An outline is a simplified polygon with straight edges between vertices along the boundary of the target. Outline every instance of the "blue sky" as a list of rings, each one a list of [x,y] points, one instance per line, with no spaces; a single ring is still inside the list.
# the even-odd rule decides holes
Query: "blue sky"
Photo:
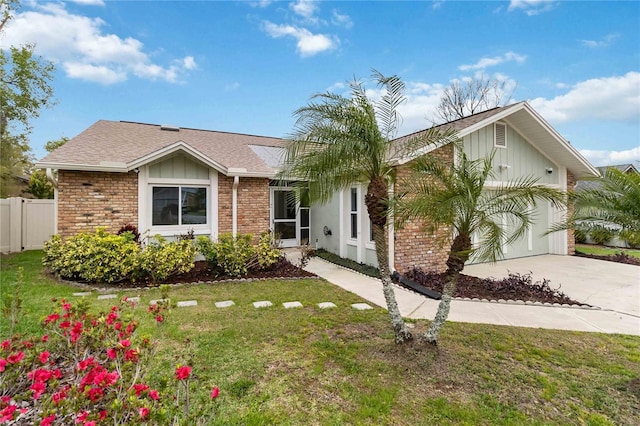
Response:
[[[346,94],[345,82],[354,78],[368,79],[372,67],[387,75],[398,74],[407,85],[408,102],[401,109],[404,121],[399,135],[429,127],[442,90],[454,80],[483,75],[508,81],[508,85],[517,85],[512,100],[526,100],[596,166],[640,161],[640,2],[592,2],[520,0],[496,2],[422,1],[403,2],[363,1],[127,1],[80,0],[63,2],[23,0],[23,7],[5,29],[0,47],[33,41],[37,53],[57,64],[53,85],[57,104],[33,121],[31,144],[36,158],[44,157],[44,143],[64,136],[73,137],[98,120],[123,120],[281,137],[291,133],[294,123],[292,112],[306,103],[312,94],[328,90]]]

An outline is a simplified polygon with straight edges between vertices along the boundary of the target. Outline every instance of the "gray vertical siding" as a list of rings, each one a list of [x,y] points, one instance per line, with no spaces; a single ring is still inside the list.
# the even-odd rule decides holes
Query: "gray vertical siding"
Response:
[[[553,184],[559,184],[559,175],[557,166],[530,144],[507,123],[507,148],[494,148],[494,128],[492,124],[470,134],[463,138],[464,153],[471,159],[486,158],[495,149],[494,164],[495,181],[506,181],[525,176],[532,176],[538,178],[540,183]],[[502,171],[497,167],[502,163],[512,167]],[[553,168],[553,174],[546,174],[547,168]]]
[[[310,229],[311,239],[310,244],[334,253],[339,254],[340,250],[340,235],[341,231],[340,226],[339,202],[340,192],[336,192],[332,198],[325,204],[314,203],[311,207],[311,231]],[[325,236],[323,230],[326,225],[331,231],[333,235]]]
[[[209,179],[209,172],[208,168],[197,163],[182,155],[178,155],[154,164],[149,167],[149,176],[152,178],[179,179]]]

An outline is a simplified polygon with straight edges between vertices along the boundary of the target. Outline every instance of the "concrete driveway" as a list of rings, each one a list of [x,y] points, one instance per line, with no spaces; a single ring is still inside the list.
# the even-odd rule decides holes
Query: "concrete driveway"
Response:
[[[534,281],[550,280],[550,288],[557,288],[572,299],[608,310],[633,316],[640,317],[640,267],[612,262],[572,256],[546,255],[500,261],[494,264],[479,264],[466,266],[463,273],[474,276],[500,278],[508,276],[509,272],[516,272],[521,274],[531,272]]]

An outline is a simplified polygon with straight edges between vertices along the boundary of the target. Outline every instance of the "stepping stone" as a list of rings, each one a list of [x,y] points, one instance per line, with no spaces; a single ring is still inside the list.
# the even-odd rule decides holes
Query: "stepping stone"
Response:
[[[272,302],[268,301],[257,301],[259,302],[254,302],[253,305],[256,308],[262,308],[269,307],[273,306]]]
[[[283,305],[285,309],[295,308],[299,308],[304,306],[298,301],[294,301],[292,302],[284,302]]]
[[[197,301],[195,300],[191,300],[187,301],[178,301],[177,303],[177,307],[184,307],[197,306]]]
[[[352,308],[358,310],[368,310],[373,309],[371,306],[366,303],[357,303],[351,305]]]
[[[218,308],[224,308],[234,306],[235,304],[232,300],[229,300],[225,301],[215,302],[215,307]]]
[[[126,302],[135,303],[139,303],[140,301],[140,297],[136,297],[138,296],[134,297],[127,297]]]
[[[149,305],[152,305],[162,303],[167,303],[171,300],[169,299],[158,299],[154,300],[150,300]]]
[[[336,306],[334,303],[330,302],[322,302],[317,304],[317,306],[321,309],[335,308]]]
[[[81,297],[85,297],[93,295],[92,294],[92,292],[76,292],[78,293],[73,293],[73,296]]]
[[[102,295],[98,295],[97,300],[115,299],[118,296],[115,294],[106,294]]]

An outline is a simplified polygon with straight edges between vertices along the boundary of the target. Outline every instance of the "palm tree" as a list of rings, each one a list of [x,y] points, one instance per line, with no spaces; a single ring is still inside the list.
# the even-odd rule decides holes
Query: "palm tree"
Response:
[[[453,164],[445,164],[427,156],[419,157],[412,165],[412,177],[406,184],[406,190],[396,206],[396,212],[400,220],[424,220],[430,232],[444,225],[453,230],[453,238],[446,263],[445,284],[436,315],[427,332],[421,337],[436,346],[440,330],[448,316],[451,300],[455,293],[459,275],[472,254],[476,259],[494,262],[503,255],[503,246],[512,243],[523,236],[533,222],[535,203],[543,199],[557,204],[563,194],[555,189],[537,185],[537,179],[529,177],[517,179],[495,188],[485,189],[485,182],[494,176],[492,164],[494,153],[485,159],[469,160],[465,153],[460,153],[458,161]],[[473,234],[480,236],[478,244],[472,244]]]
[[[385,230],[389,211],[389,189],[393,179],[392,158],[396,158],[399,150],[408,151],[431,142],[440,133],[432,131],[399,147],[392,143],[401,120],[396,108],[405,101],[404,92],[405,86],[397,76],[386,77],[374,70],[373,77],[382,93],[380,100],[374,101],[368,98],[362,83],[355,81],[350,83],[350,98],[329,92],[314,95],[308,104],[294,112],[297,119],[294,131],[287,146],[285,163],[279,177],[283,179],[304,181],[309,183],[309,195],[311,202],[326,202],[338,191],[349,188],[356,184],[367,185],[365,202],[372,225],[377,258],[385,298],[397,344],[413,339],[400,314],[390,276],[388,252]]]
[[[556,230],[570,228],[578,228],[587,230],[604,227],[610,230],[631,245],[640,244],[640,173],[627,173],[612,167],[608,167],[601,178],[595,179],[596,185],[575,191],[571,198],[574,203],[574,212],[565,224],[560,224],[552,229]]]

